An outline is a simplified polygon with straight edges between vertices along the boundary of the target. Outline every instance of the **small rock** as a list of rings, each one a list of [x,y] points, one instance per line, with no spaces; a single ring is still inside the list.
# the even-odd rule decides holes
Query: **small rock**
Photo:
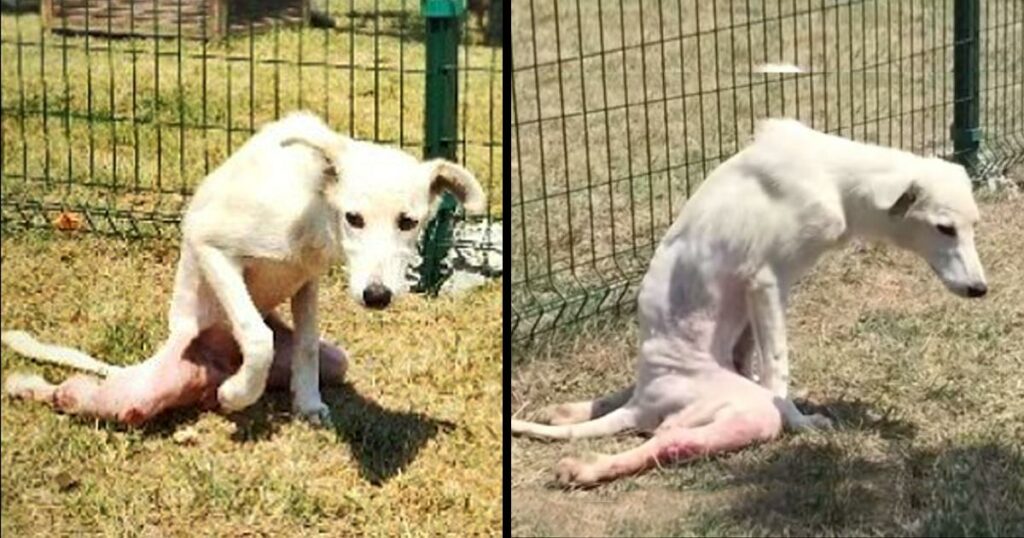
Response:
[[[199,434],[193,427],[188,427],[176,431],[172,437],[174,442],[181,445],[191,446],[196,444],[199,439]]]

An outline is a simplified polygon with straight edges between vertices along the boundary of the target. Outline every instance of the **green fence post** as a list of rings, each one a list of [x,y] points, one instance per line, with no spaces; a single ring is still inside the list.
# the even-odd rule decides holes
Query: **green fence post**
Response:
[[[955,158],[973,175],[978,171],[977,154],[981,140],[979,98],[980,82],[980,0],[955,0],[954,12],[954,118],[951,133],[954,148]]]
[[[458,50],[461,21],[465,8],[465,0],[421,0],[421,12],[425,19],[426,29],[425,108],[425,139],[424,158],[443,158],[455,161],[456,155],[458,107]],[[425,232],[419,288],[433,294],[438,291],[443,280],[441,265],[450,247],[456,202],[450,194],[445,193],[435,217],[428,225]]]
[[[487,39],[489,44],[494,45],[501,44],[503,39],[504,21],[503,0],[491,0],[490,8],[488,16],[487,27]]]

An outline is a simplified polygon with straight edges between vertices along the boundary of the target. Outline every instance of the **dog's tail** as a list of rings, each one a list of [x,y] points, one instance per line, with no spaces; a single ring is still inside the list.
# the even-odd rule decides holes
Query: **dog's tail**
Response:
[[[42,362],[60,365],[95,374],[105,377],[123,368],[106,363],[75,349],[40,342],[25,331],[5,331],[0,334],[0,342],[17,352],[25,356]]]
[[[511,420],[511,429],[513,434],[523,435],[540,439],[574,439],[605,436],[621,432],[636,427],[636,412],[634,407],[621,407],[596,419],[581,423],[559,425],[555,426],[518,420]]]

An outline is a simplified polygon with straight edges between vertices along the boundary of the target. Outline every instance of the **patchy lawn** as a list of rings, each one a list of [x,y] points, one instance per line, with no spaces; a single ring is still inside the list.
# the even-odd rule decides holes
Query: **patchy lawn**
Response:
[[[237,417],[191,412],[175,413],[145,429],[131,430],[56,414],[42,405],[4,399],[0,412],[2,459],[2,535],[63,536],[84,533],[110,535],[215,535],[324,533],[332,536],[462,533],[466,535],[497,535],[501,528],[501,431],[501,282],[496,282],[457,298],[406,297],[385,313],[370,312],[355,305],[345,293],[342,273],[336,270],[321,288],[321,332],[343,343],[351,357],[348,386],[324,393],[334,417],[333,427],[318,430],[291,418],[287,394],[271,394]],[[43,233],[6,234],[2,240],[2,327],[26,329],[47,340],[78,347],[115,363],[132,363],[149,355],[166,335],[166,313],[177,254],[175,243],[166,241],[127,242],[93,236],[55,236]],[[53,382],[67,377],[70,372],[27,361],[4,348],[0,357],[4,378],[15,369],[40,372]],[[176,444],[173,434],[190,428],[199,434],[194,444]]]
[[[948,294],[922,261],[890,248],[854,246],[828,256],[795,292],[788,321],[795,390],[807,392],[805,406],[821,410],[836,419],[838,430],[824,434],[788,435],[777,441],[729,455],[676,465],[590,490],[564,491],[551,487],[552,467],[562,456],[587,452],[616,452],[641,442],[634,436],[548,444],[518,437],[513,441],[512,528],[513,535],[799,535],[1019,536],[1024,534],[1024,232],[1024,197],[984,201],[978,240],[991,291],[986,299],[970,302]],[[514,351],[513,410],[596,396],[629,384],[635,357],[635,324],[626,320],[574,329],[555,344]]]

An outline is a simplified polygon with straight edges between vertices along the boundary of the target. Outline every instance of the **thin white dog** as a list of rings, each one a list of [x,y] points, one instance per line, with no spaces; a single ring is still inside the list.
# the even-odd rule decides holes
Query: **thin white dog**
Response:
[[[11,375],[6,386],[8,394],[49,402],[60,410],[138,424],[167,409],[200,403],[232,412],[255,403],[267,386],[291,388],[294,412],[317,423],[330,417],[321,397],[320,381],[336,381],[344,375],[347,360],[341,350],[319,341],[317,327],[317,291],[319,279],[331,262],[344,256],[348,266],[350,293],[365,307],[382,309],[407,288],[406,275],[421,229],[430,218],[439,194],[449,190],[470,213],[484,211],[486,199],[476,178],[462,166],[440,159],[421,162],[401,150],[343,137],[310,113],[294,113],[264,127],[200,184],[183,219],[183,237],[169,314],[170,335],[154,356],[139,364],[124,368],[113,367],[75,350],[41,343],[21,331],[3,332],[3,342],[22,354],[109,376],[102,383],[93,377],[76,376],[55,387],[36,376]],[[274,308],[290,299],[295,326],[294,332],[274,314]]]
[[[564,484],[586,485],[641,471],[659,463],[738,448],[778,436],[783,425],[795,429],[830,427],[830,421],[821,415],[803,415],[788,397],[789,369],[784,315],[789,289],[825,251],[853,237],[885,240],[922,256],[949,290],[964,297],[981,297],[987,293],[986,279],[974,245],[974,226],[980,218],[964,168],[937,158],[924,158],[903,151],[864,144],[817,132],[793,120],[775,119],[760,123],[753,143],[714,170],[690,199],[657,248],[639,291],[640,350],[635,386],[597,400],[549,407],[540,414],[550,425],[513,420],[512,432],[540,438],[578,438],[608,435],[631,429],[654,431],[654,437],[631,451],[586,462],[569,457],[556,467],[556,478]],[[751,379],[753,351],[760,359],[760,385]]]

